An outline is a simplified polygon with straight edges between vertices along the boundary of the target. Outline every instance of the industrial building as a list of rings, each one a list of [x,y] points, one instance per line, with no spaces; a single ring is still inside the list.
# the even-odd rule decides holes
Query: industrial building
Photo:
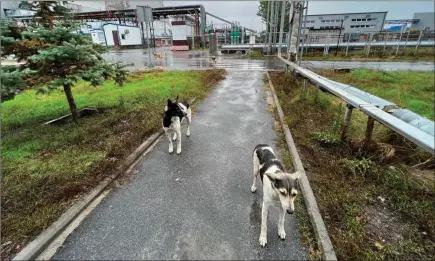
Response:
[[[333,31],[340,30],[340,26],[343,33],[356,33],[377,32],[382,31],[387,14],[387,12],[367,12],[365,13],[349,13],[329,14],[325,14],[307,15],[306,20],[306,27],[310,33],[329,33],[331,29]]]
[[[414,13],[413,18],[414,20],[415,18],[415,23],[411,24],[411,30],[420,30],[418,31],[425,30],[435,30],[435,24],[434,26],[435,20],[434,16],[435,14],[434,12],[423,12],[421,13]]]
[[[24,9],[20,7],[20,2],[18,1],[2,1],[1,5],[0,16],[1,19],[7,18],[11,18],[19,16],[29,16],[34,15],[35,12],[30,10]],[[62,5],[70,9],[72,13],[98,11],[99,9],[79,4],[68,3],[58,2]]]

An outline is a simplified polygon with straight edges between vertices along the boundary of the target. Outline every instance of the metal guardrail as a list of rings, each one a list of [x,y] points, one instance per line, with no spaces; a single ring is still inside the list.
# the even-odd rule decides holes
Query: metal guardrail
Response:
[[[407,109],[402,108],[396,104],[361,90],[355,87],[334,81],[321,76],[319,76],[334,84],[338,87],[355,96],[363,100],[368,103],[376,105],[379,108],[383,110],[413,126],[427,133],[432,136],[435,136],[435,125],[434,121],[432,121],[413,112]]]
[[[392,115],[379,108],[376,104],[368,102],[344,90],[330,80],[319,75],[309,70],[303,68],[279,56],[277,57],[298,73],[309,80],[310,82],[315,84],[321,88],[333,94],[352,106],[358,109],[367,115],[386,126],[430,153],[435,154],[435,140],[433,136],[399,118]]]
[[[390,47],[397,47],[398,45],[401,47],[405,46],[410,47],[416,47],[417,45],[421,47],[435,47],[435,41],[427,41],[418,43],[418,41],[401,42],[393,41],[389,42],[375,42],[370,44],[371,47],[381,47],[385,46]],[[364,48],[368,44],[364,42],[353,43],[355,42],[347,43],[342,42],[337,45],[337,43],[307,43],[303,44],[303,48],[324,48],[325,46],[329,46],[329,48],[336,48],[338,45],[338,48],[346,48],[347,46],[352,47],[360,47]],[[232,50],[249,49],[254,48],[256,49],[265,47],[265,44],[241,44],[231,45],[225,44],[227,45],[222,45],[221,50]],[[286,48],[288,44],[283,43],[281,48]],[[302,47],[302,42],[299,46]],[[277,46],[280,44],[276,44]]]

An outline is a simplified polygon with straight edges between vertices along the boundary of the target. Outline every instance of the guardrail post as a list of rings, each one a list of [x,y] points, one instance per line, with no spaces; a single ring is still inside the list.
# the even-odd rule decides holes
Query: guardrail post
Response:
[[[364,146],[366,147],[371,143],[373,132],[375,119],[369,116],[368,115],[367,125],[365,135]]]
[[[315,95],[314,99],[317,103],[319,91],[320,86],[318,85],[316,85],[315,88]]]
[[[348,39],[346,47],[345,57],[347,57],[349,47],[349,43],[351,38],[352,33],[349,33],[348,35]]]
[[[306,100],[307,92],[307,82],[308,82],[306,78],[304,78],[303,83],[303,89],[302,96],[302,100]]]
[[[420,45],[423,32],[424,31],[420,31],[420,34],[416,45],[414,55],[416,55],[418,50],[419,45]]]
[[[347,105],[347,106],[344,119],[344,123],[342,128],[341,137],[341,141],[345,141],[347,138],[349,131],[351,122],[351,118],[352,112],[354,108],[352,105],[348,104]]]
[[[384,55],[386,47],[387,41],[389,36],[389,32],[387,32],[387,36],[386,36],[383,49],[382,56]]]
[[[374,34],[370,33],[369,32],[368,41],[366,52],[368,53],[366,53],[367,57],[369,56],[372,42],[373,35]]]
[[[408,31],[407,37],[405,42],[404,49],[404,54],[406,54],[406,47],[409,39],[410,31]]]
[[[396,56],[397,56],[400,46],[401,38],[402,40],[403,30],[403,26],[402,24],[402,28],[401,30],[399,39],[396,50],[395,55]],[[406,31],[406,27],[405,25],[405,29]]]

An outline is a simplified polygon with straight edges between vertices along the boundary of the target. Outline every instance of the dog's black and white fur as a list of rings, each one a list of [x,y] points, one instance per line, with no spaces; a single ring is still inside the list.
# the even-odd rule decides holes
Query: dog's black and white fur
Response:
[[[256,184],[258,175],[259,174],[263,184],[263,198],[262,211],[261,230],[259,240],[260,245],[264,247],[267,243],[267,222],[268,208],[274,205],[278,206],[280,210],[278,226],[278,234],[280,238],[284,240],[286,235],[284,227],[285,213],[293,214],[295,209],[294,205],[294,201],[298,193],[297,182],[300,177],[300,172],[291,173],[286,173],[283,166],[276,156],[272,148],[268,145],[264,144],[260,144],[255,147],[253,154],[253,173],[254,177],[251,192],[255,192],[257,188]]]
[[[191,112],[190,105],[186,102],[178,103],[178,95],[175,102],[173,102],[169,99],[168,99],[162,119],[163,128],[167,137],[169,141],[169,153],[173,153],[173,145],[172,140],[177,140],[177,154],[181,154],[181,123],[186,117],[187,121],[187,129],[186,136],[190,136]],[[174,135],[171,140],[171,134]]]

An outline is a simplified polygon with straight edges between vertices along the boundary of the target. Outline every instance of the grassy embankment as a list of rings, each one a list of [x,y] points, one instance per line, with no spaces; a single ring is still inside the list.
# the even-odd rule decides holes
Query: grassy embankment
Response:
[[[340,260],[404,260],[433,260],[435,256],[435,208],[433,203],[434,189],[433,170],[435,166],[432,156],[399,137],[379,123],[375,123],[374,144],[366,150],[361,146],[368,117],[355,109],[353,113],[349,140],[343,144],[340,140],[340,134],[345,108],[344,104],[336,98],[321,92],[315,101],[314,88],[309,88],[307,100],[301,100],[302,82],[282,73],[272,73],[271,76],[289,126],[297,146],[336,252]],[[321,74],[338,81],[356,86],[388,100],[393,101],[433,120],[434,116],[434,74],[419,72],[392,72],[386,73],[363,70],[359,70],[348,73],[339,73],[322,70]],[[298,213],[302,235],[310,250],[312,259],[318,258],[320,254],[316,250],[307,215]],[[291,164],[287,152],[282,155],[287,165]],[[283,148],[283,136],[279,135],[279,142]],[[432,159],[425,164],[414,166],[428,159]]]

